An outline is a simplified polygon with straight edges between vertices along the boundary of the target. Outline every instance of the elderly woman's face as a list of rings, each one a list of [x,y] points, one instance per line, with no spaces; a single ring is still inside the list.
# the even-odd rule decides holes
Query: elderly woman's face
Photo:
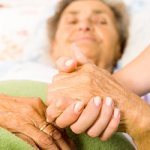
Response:
[[[103,68],[107,69],[111,71],[113,67],[114,63],[114,62],[120,55],[119,48],[120,50],[119,38],[118,33],[116,28],[115,19],[113,13],[109,7],[105,4],[98,0],[77,0],[79,1],[72,2],[63,12],[59,22],[54,41],[53,42],[52,47],[53,51],[52,52],[52,56],[56,59],[61,56],[73,56],[72,51],[72,44],[75,43],[81,50],[83,54],[84,54],[90,59],[97,65]]]

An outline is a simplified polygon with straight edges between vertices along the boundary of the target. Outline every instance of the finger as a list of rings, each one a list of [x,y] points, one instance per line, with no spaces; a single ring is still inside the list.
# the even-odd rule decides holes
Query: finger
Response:
[[[61,98],[56,99],[58,100],[54,99],[56,100],[51,100],[50,104],[47,109],[46,111],[46,115],[47,121],[51,123],[52,122],[59,116],[60,116],[60,113],[61,115],[63,111],[72,103],[73,103],[73,100],[72,99],[64,98],[61,97]]]
[[[78,64],[78,66],[81,65],[83,65],[87,63],[91,63],[91,61],[82,53],[80,48],[78,47],[76,43],[73,43],[71,47],[72,51],[73,51],[74,57],[76,60]]]
[[[106,98],[103,104],[100,115],[99,116],[93,126],[88,130],[87,134],[92,137],[98,137],[101,133],[102,135],[102,133],[105,129],[110,121],[113,113],[113,108],[114,108],[112,99],[110,97],[106,97]]]
[[[42,149],[44,149],[49,150],[47,149],[57,150],[59,149],[51,137],[47,134],[42,131],[41,131],[37,128],[33,126],[28,124],[28,126],[23,130],[22,131],[25,135],[30,136],[35,142],[38,146],[39,147]]]
[[[48,125],[48,127],[47,125],[45,129],[44,127],[43,133],[44,132],[52,137],[54,141],[57,145],[57,146],[63,150],[70,150],[68,143],[64,140],[62,134],[61,134],[59,130],[58,132],[58,129],[52,125]]]
[[[103,133],[100,138],[102,141],[105,141],[109,139],[117,130],[119,125],[120,119],[120,113],[119,109],[115,108],[113,116],[105,131]]]
[[[78,120],[72,125],[71,126],[72,131],[77,134],[79,134],[85,132],[90,126],[91,128],[92,123],[93,125],[95,121],[99,115],[101,107],[101,98],[99,96],[95,96],[97,97],[92,98],[89,103],[88,103],[86,107],[83,111]]]
[[[69,72],[67,73],[74,71],[77,67],[77,61],[74,59],[67,57],[61,57],[57,60],[56,64],[59,71],[64,72]]]
[[[29,144],[33,146],[31,147],[33,147],[37,150],[40,150],[35,143],[31,138],[23,134],[19,133],[15,133],[15,135],[25,141]]]
[[[60,128],[64,128],[70,125],[76,121],[79,117],[81,113],[84,108],[84,103],[79,101],[77,102],[76,102],[67,107],[66,109],[56,120],[57,127],[58,125]]]

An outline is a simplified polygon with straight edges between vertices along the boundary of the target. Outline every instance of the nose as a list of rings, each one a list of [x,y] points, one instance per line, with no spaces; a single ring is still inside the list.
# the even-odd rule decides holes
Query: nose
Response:
[[[90,20],[82,20],[84,21],[80,21],[80,23],[78,25],[78,30],[81,31],[85,32],[86,31],[91,31],[92,29],[92,23],[91,25]]]

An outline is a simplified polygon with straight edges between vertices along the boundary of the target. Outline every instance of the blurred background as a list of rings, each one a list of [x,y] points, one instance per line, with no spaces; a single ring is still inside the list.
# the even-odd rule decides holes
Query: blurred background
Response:
[[[10,63],[17,62],[31,61],[38,62],[46,64],[50,63],[49,60],[48,50],[49,44],[47,40],[46,23],[47,18],[53,14],[55,10],[56,3],[60,0],[4,0],[0,0],[0,76],[3,73],[5,68],[8,67]],[[130,34],[128,44],[125,52],[122,58],[119,63],[121,67],[125,65],[140,53],[150,42],[150,0],[123,0],[126,5],[131,18],[130,29]]]

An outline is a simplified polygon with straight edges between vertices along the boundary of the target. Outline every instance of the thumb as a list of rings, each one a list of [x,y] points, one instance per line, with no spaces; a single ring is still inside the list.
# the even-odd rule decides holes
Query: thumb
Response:
[[[72,51],[73,51],[74,59],[76,59],[76,60],[78,64],[78,66],[83,65],[87,63],[90,63],[90,61],[82,52],[79,46],[75,43],[73,43],[71,47]]]

